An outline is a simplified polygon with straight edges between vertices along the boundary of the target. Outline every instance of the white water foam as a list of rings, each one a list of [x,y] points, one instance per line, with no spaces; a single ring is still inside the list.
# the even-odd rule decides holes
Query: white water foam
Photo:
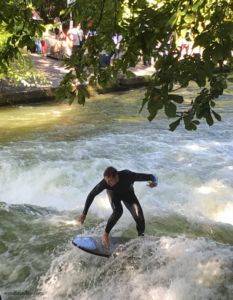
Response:
[[[200,214],[215,221],[233,223],[228,212],[232,210],[232,188],[231,183],[233,178],[231,166],[225,156],[218,156],[218,152],[224,150],[218,144],[206,141],[184,142],[179,132],[176,137],[171,135],[172,141],[171,145],[164,142],[164,135],[153,137],[150,133],[136,132],[125,134],[106,134],[102,136],[85,138],[70,142],[43,143],[39,144],[30,141],[4,148],[1,152],[2,157],[0,179],[3,184],[0,188],[0,201],[15,204],[24,203],[43,206],[51,206],[61,210],[73,209],[82,211],[87,195],[91,190],[102,178],[104,169],[111,164],[118,169],[129,169],[136,172],[153,173],[157,174],[159,178],[159,186],[154,189],[148,189],[145,183],[135,183],[135,190],[147,214],[161,212],[161,208],[187,214],[191,217],[198,218]],[[110,208],[105,191],[96,198],[90,210],[102,216],[110,215]],[[228,142],[225,148],[233,147]],[[212,159],[219,160],[219,163],[213,163]],[[198,168],[202,159],[202,169]],[[137,143],[140,137],[140,144]]]
[[[102,299],[106,300],[111,299],[169,300],[204,299],[230,299],[233,287],[232,283],[233,275],[233,248],[228,245],[219,244],[203,238],[199,238],[196,240],[190,240],[182,237],[173,239],[168,237],[157,238],[149,237],[133,240],[128,243],[118,257],[109,259],[101,258],[86,254],[80,250],[72,249],[58,258],[54,260],[49,271],[41,280],[39,290],[43,293],[43,297],[38,297],[37,300],[64,299],[91,300]]]

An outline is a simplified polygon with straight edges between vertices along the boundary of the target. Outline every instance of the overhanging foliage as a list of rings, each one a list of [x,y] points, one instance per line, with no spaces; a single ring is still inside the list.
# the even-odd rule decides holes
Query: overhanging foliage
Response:
[[[39,83],[48,82],[44,76],[39,73],[28,56],[23,54],[26,53],[25,46],[34,47],[34,43],[31,37],[35,37],[36,36],[41,37],[45,29],[43,25],[42,21],[37,21],[32,19],[32,7],[28,5],[28,1],[21,1],[1,0],[0,5],[0,79],[12,81],[17,85],[25,84],[26,85],[34,85]]]
[[[233,4],[231,0],[160,0],[156,1],[150,0],[78,0],[62,13],[68,15],[72,10],[74,20],[78,22],[94,20],[91,29],[97,29],[98,35],[89,37],[83,48],[69,58],[64,59],[64,64],[70,71],[64,78],[57,92],[57,98],[61,101],[65,98],[69,98],[70,104],[77,97],[80,104],[84,105],[89,93],[85,86],[81,88],[76,85],[77,80],[84,84],[88,79],[91,84],[97,84],[104,88],[108,85],[116,82],[118,73],[121,69],[129,78],[134,75],[127,69],[136,65],[141,54],[146,60],[149,56],[154,58],[156,71],[149,84],[142,103],[142,108],[146,106],[149,113],[148,120],[152,121],[156,116],[159,110],[163,110],[167,117],[176,119],[169,127],[173,131],[182,121],[187,130],[196,130],[200,119],[204,119],[211,126],[215,120],[221,121],[221,117],[214,110],[215,102],[227,87],[228,81],[233,81],[224,73],[214,74],[214,68],[219,64],[221,72],[223,61],[231,58],[231,51],[233,47],[233,24],[232,20]],[[18,4],[17,12],[0,10],[1,22],[5,23],[11,35],[6,42],[4,50],[0,54],[1,67],[14,59],[18,52],[18,49],[30,43],[29,36],[43,31],[43,25],[28,20],[30,14],[25,2]],[[109,54],[114,48],[111,38],[113,32],[120,34],[124,37],[123,44],[125,51],[120,60],[115,61],[113,66],[106,68],[99,68],[100,54],[104,48]],[[181,61],[177,38],[181,36],[188,38],[187,30],[191,30],[194,48],[199,46],[204,50],[203,55],[197,54],[186,56]],[[179,90],[188,86],[190,81],[194,81],[202,89],[186,110],[179,110],[179,104],[185,100],[179,94]],[[169,50],[165,48],[172,33],[175,33],[173,41]],[[81,58],[87,48],[88,52],[83,59]],[[79,65],[81,59],[81,66],[86,65],[89,67],[84,68]],[[10,1],[2,1],[9,6]],[[167,51],[166,57],[160,54]]]
[[[88,90],[80,89],[73,83],[76,78],[82,83],[86,81],[89,73],[94,74],[89,78],[91,84],[98,84],[104,88],[117,80],[118,71],[122,70],[129,77],[133,75],[127,69],[137,64],[139,56],[143,54],[143,58],[154,57],[156,72],[153,76],[145,94],[142,104],[142,108],[146,105],[149,112],[148,120],[152,121],[156,116],[159,110],[163,110],[168,117],[177,119],[169,125],[172,132],[183,120],[186,130],[195,130],[200,123],[198,119],[204,118],[210,126],[214,123],[214,118],[220,122],[221,116],[214,111],[215,101],[227,87],[227,82],[231,80],[222,72],[214,75],[214,69],[216,65],[222,66],[223,61],[231,57],[231,51],[233,47],[233,26],[232,17],[233,5],[231,1],[201,0],[188,1],[184,0],[167,1],[163,0],[159,1],[133,0],[125,1],[113,0],[95,0],[93,1],[76,1],[66,12],[72,10],[75,20],[80,22],[84,20],[93,20],[92,28],[96,28],[98,32],[98,37],[89,37],[84,47],[88,50],[88,54],[82,60],[82,64],[88,64],[87,70],[79,66],[79,61],[84,53],[84,49],[80,50],[77,54],[64,61],[65,66],[71,69],[70,73],[66,75],[57,93],[58,98],[62,100],[67,96],[71,103],[78,94],[78,102],[84,105],[85,99],[88,95]],[[126,51],[120,60],[115,61],[114,65],[104,69],[98,67],[101,50],[106,49],[108,54],[112,48],[111,34],[115,32],[124,36],[124,47]],[[186,30],[191,30],[194,48],[200,46],[204,51],[202,56],[198,54],[187,56],[181,60],[176,38],[182,36],[188,38]],[[187,110],[178,111],[177,104],[184,102],[183,96],[173,92],[189,86],[189,81],[194,81],[202,89],[195,99],[191,102],[191,106]],[[175,33],[173,41],[169,50],[165,49],[172,33]],[[166,51],[168,52],[165,58],[161,53]]]

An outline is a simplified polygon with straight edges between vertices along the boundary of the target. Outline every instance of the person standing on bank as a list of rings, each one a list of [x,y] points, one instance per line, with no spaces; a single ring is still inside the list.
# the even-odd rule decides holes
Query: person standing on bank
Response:
[[[110,60],[113,55],[114,55],[114,59],[119,59],[120,57],[120,50],[121,42],[123,38],[123,36],[121,35],[117,35],[119,34],[114,33],[111,37],[114,43],[116,50],[117,51],[112,51],[110,54]]]
[[[124,204],[130,212],[134,219],[136,223],[136,227],[138,232],[138,236],[143,236],[145,229],[145,221],[142,209],[138,200],[134,192],[133,185],[135,181],[151,181],[148,183],[148,187],[152,188],[157,186],[158,182],[157,176],[152,174],[147,174],[135,173],[128,170],[117,171],[114,167],[108,167],[104,172],[104,179],[97,184],[87,197],[83,213],[79,216],[78,221],[82,224],[84,223],[88,210],[96,196],[106,189],[113,212],[108,221],[106,226],[105,231],[102,237],[102,243],[105,248],[110,249],[109,238],[109,234],[111,230],[120,218],[123,212],[123,208],[121,202],[122,200]]]
[[[83,41],[83,30],[81,28],[81,24],[79,23],[76,28],[73,28],[69,30],[67,34],[69,38],[73,43],[73,51],[74,51],[82,47]]]

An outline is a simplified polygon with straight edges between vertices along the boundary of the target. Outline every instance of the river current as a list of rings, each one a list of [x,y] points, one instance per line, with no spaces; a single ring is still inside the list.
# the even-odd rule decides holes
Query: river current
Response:
[[[180,125],[174,133],[168,130],[170,121],[161,112],[152,123],[148,123],[146,109],[139,115],[144,89],[123,93],[92,97],[85,106],[50,103],[0,108],[0,292],[2,299],[55,300],[121,300],[228,300],[233,299],[233,129],[233,95],[230,89],[218,100],[215,109],[222,117],[222,122],[216,122],[211,128],[203,121],[196,132],[188,132]],[[72,239],[78,236],[102,235],[111,210],[105,190],[96,197],[82,226],[78,222],[78,217],[82,210],[88,193],[102,178],[104,169],[111,165],[119,170],[126,169],[136,172],[157,174],[159,181],[158,187],[149,190],[146,182],[136,182],[134,187],[143,209],[146,221],[146,237],[130,240],[118,257],[107,259],[91,255],[80,250],[72,245]],[[135,223],[124,206],[124,214],[111,233],[115,236],[136,237]],[[181,109],[188,106],[188,101],[195,97],[196,88],[192,85],[182,92],[186,100]]]

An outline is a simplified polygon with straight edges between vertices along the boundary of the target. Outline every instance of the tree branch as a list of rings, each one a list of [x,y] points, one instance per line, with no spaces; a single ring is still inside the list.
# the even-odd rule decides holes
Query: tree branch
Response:
[[[105,4],[105,0],[103,0],[102,3],[102,7],[100,15],[100,18],[96,26],[96,30],[99,25],[102,19],[103,15],[104,8]]]
[[[176,89],[172,90],[172,92],[182,89],[182,88],[187,84],[183,85]]]

